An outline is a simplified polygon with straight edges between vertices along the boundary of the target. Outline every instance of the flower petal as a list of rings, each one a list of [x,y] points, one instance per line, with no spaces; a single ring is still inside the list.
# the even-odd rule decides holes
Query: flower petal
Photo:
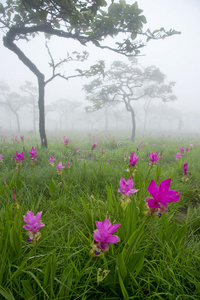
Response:
[[[108,235],[104,240],[105,243],[110,243],[114,244],[120,241],[119,237],[115,235]]]
[[[157,186],[155,181],[153,180],[151,180],[151,182],[148,188],[148,192],[156,199],[157,199],[159,190],[159,187]]]

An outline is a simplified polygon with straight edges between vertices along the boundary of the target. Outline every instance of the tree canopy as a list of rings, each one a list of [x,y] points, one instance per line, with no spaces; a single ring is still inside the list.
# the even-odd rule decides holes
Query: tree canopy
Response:
[[[63,38],[76,40],[85,46],[90,42],[102,49],[108,49],[127,56],[138,55],[142,47],[144,47],[149,40],[163,38],[178,33],[174,30],[165,31],[164,27],[152,32],[148,29],[143,31],[143,26],[147,21],[141,10],[136,2],[131,5],[127,4],[124,0],[120,0],[118,4],[113,1],[107,8],[107,2],[103,0],[12,0],[7,0],[5,5],[0,4],[0,26],[4,33],[3,42],[5,47],[15,53],[18,57],[35,75],[38,81],[39,103],[40,118],[39,125],[42,146],[47,146],[45,130],[45,116],[44,109],[45,87],[45,77],[34,63],[24,53],[17,45],[17,41],[22,39],[29,41],[40,33],[44,33],[47,39],[53,35]],[[115,41],[114,45],[109,43],[105,44],[106,37],[113,37]]]
[[[132,102],[141,100],[142,99],[160,99],[164,102],[173,101],[177,98],[173,93],[173,88],[176,82],[167,82],[166,77],[157,67],[153,66],[144,67],[139,64],[137,59],[133,58],[129,60],[129,64],[119,61],[114,61],[108,71],[103,72],[107,75],[103,78],[98,77],[89,84],[85,85],[84,88],[87,94],[87,99],[93,104],[85,109],[88,111],[94,111],[100,109],[109,103],[124,103],[127,111],[131,113],[132,121],[132,134],[131,138],[134,139],[136,130],[135,115],[134,108]]]

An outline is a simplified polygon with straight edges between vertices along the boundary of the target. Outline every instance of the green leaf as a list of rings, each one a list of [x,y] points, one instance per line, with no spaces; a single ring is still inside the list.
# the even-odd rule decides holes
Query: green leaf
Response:
[[[46,20],[48,13],[47,11],[43,10],[40,12],[40,20],[42,21]]]
[[[132,273],[135,276],[139,273],[142,268],[144,261],[144,257],[145,251],[140,251],[142,252],[134,253],[129,260],[128,264],[127,265],[128,271]]]
[[[73,280],[73,268],[71,267],[67,267],[69,268],[65,269],[62,275],[61,280],[61,284],[60,289],[58,295],[60,298],[64,298],[68,296],[70,291],[71,291],[71,288]]]
[[[177,232],[176,237],[174,242],[177,247],[179,247],[184,237],[186,236],[187,232],[187,224],[186,224],[180,228]]]
[[[128,265],[129,259],[133,253],[134,249],[135,250],[138,243],[139,242],[143,239],[145,235],[143,233],[145,222],[143,222],[138,228],[130,237],[127,243],[127,245],[125,245],[123,251],[122,251],[124,258],[126,266]]]
[[[0,293],[5,299],[10,300],[15,300],[15,299],[10,290],[9,291],[9,292],[1,286],[0,287]]]
[[[34,295],[34,293],[31,285],[29,281],[27,280],[21,280],[21,282],[23,287],[23,291],[25,295],[26,299],[32,298]]]
[[[30,271],[26,271],[25,273],[29,274],[35,281],[41,289],[45,295],[46,295],[47,299],[51,299],[50,298],[45,290],[36,276]]]
[[[131,35],[131,39],[134,40],[136,39],[137,35],[137,33],[132,33]]]
[[[125,224],[126,230],[126,240],[128,240],[130,236],[134,233],[136,229],[137,217],[137,208],[134,200],[133,198],[131,202],[126,209],[126,220]]]
[[[52,196],[57,190],[57,186],[54,180],[52,178],[49,184],[49,191]]]
[[[19,233],[13,228],[11,228],[10,231],[10,242],[12,247],[15,252],[15,253],[18,258],[21,254],[22,248],[22,238],[20,234],[21,233]]]
[[[147,22],[146,17],[143,15],[139,16],[138,15],[138,19],[144,24],[148,23]]]
[[[20,15],[16,14],[15,15],[13,19],[14,22],[18,23],[22,20],[21,19]]]
[[[122,279],[120,273],[119,269],[117,268],[119,279],[120,286],[124,299],[127,300],[129,299],[129,296],[127,291],[125,287]]]
[[[117,266],[119,273],[120,271],[120,275],[123,282],[124,280],[125,279],[127,275],[127,271],[126,266],[123,255],[123,253],[120,253],[116,258],[116,268]]]
[[[60,29],[60,25],[58,21],[54,21],[54,26],[59,29]]]

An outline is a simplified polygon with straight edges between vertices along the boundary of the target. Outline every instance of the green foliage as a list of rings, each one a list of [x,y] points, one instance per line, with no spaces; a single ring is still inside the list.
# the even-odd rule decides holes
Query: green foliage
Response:
[[[140,190],[131,196],[131,202],[124,211],[121,206],[118,190],[120,177],[129,178],[130,174],[124,170],[130,162],[124,162],[125,153],[129,154],[132,150],[136,151],[136,145],[142,141],[137,139],[135,144],[127,142],[122,149],[113,146],[112,140],[106,139],[104,146],[99,138],[96,150],[91,150],[92,139],[86,137],[81,143],[79,137],[73,137],[67,149],[64,145],[58,143],[57,138],[51,138],[50,149],[42,150],[37,148],[38,159],[34,168],[34,199],[32,199],[32,169],[28,153],[36,140],[32,135],[30,143],[26,135],[24,144],[18,143],[0,142],[0,152],[3,156],[3,160],[0,164],[0,175],[5,179],[0,184],[0,298],[11,299],[70,299],[80,298],[84,299],[127,299],[131,298],[142,299],[155,298],[174,299],[184,297],[198,298],[200,291],[199,245],[200,219],[199,167],[198,163],[199,151],[196,140],[191,141],[195,146],[191,151],[183,155],[182,162],[187,161],[189,170],[189,181],[182,183],[183,169],[177,163],[174,156],[181,145],[187,146],[189,140],[171,139],[142,138],[148,144],[138,151],[139,158],[134,178],[134,188]],[[171,188],[182,193],[180,200],[176,203],[170,203],[168,212],[160,217],[148,218],[144,215],[144,199],[149,195],[147,188],[152,179],[158,182],[171,177]],[[93,240],[93,232],[96,228],[95,222],[106,218],[113,224],[122,224],[116,233],[120,238],[120,242],[109,246],[109,251],[104,253],[104,259],[89,256],[90,246]],[[42,211],[42,221],[46,226],[41,229],[42,236],[35,246],[27,241],[26,233],[23,227],[23,217],[29,209],[35,213]],[[49,157],[53,154],[56,159],[56,164],[61,160],[65,166],[67,161],[71,162],[70,169],[64,169],[62,179],[48,163]],[[162,158],[155,168],[149,169],[148,153],[154,150],[152,144],[156,142],[156,151],[164,150]],[[15,162],[12,158],[16,152],[25,151],[25,159],[16,173]],[[13,210],[12,190],[14,186],[16,193],[16,198],[19,208]],[[101,154],[101,145],[105,148],[104,158]],[[75,151],[78,144],[80,152]],[[167,145],[162,148],[163,141]],[[120,136],[115,138],[122,140]]]

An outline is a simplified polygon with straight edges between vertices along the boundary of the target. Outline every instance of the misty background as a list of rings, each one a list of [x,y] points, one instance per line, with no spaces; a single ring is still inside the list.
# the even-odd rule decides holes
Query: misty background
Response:
[[[159,100],[152,100],[150,104],[147,125],[148,132],[165,133],[199,133],[200,123],[200,91],[199,87],[200,51],[200,0],[194,0],[170,0],[166,1],[154,0],[138,0],[138,5],[147,19],[147,23],[144,28],[154,30],[164,27],[166,30],[173,29],[181,31],[181,35],[174,35],[163,40],[151,41],[142,50],[138,60],[143,67],[154,65],[160,69],[166,76],[167,80],[176,82],[174,90],[177,100],[173,102],[163,103]],[[105,129],[105,114],[104,109],[91,113],[86,113],[85,108],[88,104],[83,88],[83,84],[88,84],[93,78],[84,79],[74,78],[67,81],[57,78],[46,86],[46,131],[53,131],[92,130]],[[85,62],[71,62],[64,65],[61,69],[66,76],[76,74],[75,68],[87,69],[99,60],[104,60],[107,67],[116,60],[128,63],[128,58],[108,50],[101,50],[92,45],[85,47],[78,42],[69,39],[65,40],[54,36],[47,42],[55,62],[65,58],[67,54],[76,51],[89,51],[89,59]],[[15,92],[27,97],[28,95],[19,88],[29,81],[37,88],[36,78],[24,64],[18,59],[16,55],[3,46],[2,39],[3,35],[1,31],[0,56],[0,81],[8,85],[11,92]],[[45,75],[46,79],[52,75],[52,71],[49,65],[50,59],[45,44],[45,39],[43,35],[38,35],[29,42],[19,40],[17,44]],[[131,117],[125,108],[124,104],[109,107],[108,130],[131,130]],[[15,114],[6,106],[0,106],[0,131],[17,131],[17,120]],[[20,132],[34,130],[33,119],[33,105],[19,108]],[[144,100],[132,103],[135,110],[137,130],[142,131],[144,126]],[[38,133],[37,108],[35,128]],[[66,103],[65,110],[59,103]],[[126,0],[127,4],[131,4],[135,2]],[[37,94],[36,96],[36,107],[37,105]]]

